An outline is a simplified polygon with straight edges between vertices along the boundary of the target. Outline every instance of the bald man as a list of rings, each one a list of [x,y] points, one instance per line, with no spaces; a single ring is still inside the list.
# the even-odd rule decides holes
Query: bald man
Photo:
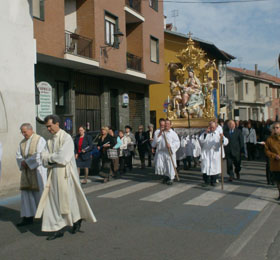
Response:
[[[21,174],[20,188],[21,192],[21,213],[22,221],[16,226],[23,226],[28,225],[33,223],[33,219],[35,215],[47,178],[47,169],[42,166],[41,154],[45,147],[46,143],[45,139],[34,132],[31,124],[27,123],[23,123],[20,128],[21,132],[24,138],[20,143],[18,150],[16,154],[16,158]]]
[[[241,152],[244,146],[244,140],[243,136],[241,132],[236,126],[235,122],[231,119],[228,123],[228,128],[224,133],[225,137],[227,137],[229,141],[229,144],[225,147],[225,151],[227,163],[227,172],[229,176],[229,181],[232,182],[234,177],[233,168],[234,165],[234,170],[237,179],[240,179],[241,163]]]

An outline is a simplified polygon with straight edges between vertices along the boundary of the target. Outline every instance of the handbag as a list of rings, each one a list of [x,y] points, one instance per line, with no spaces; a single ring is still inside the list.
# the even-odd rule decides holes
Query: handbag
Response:
[[[107,152],[108,159],[117,159],[119,157],[118,154],[118,150],[116,149],[108,149]]]
[[[128,157],[132,154],[131,153],[128,149],[124,149],[123,151],[123,155],[124,157]]]
[[[127,149],[131,152],[135,151],[134,150],[134,145],[135,144],[131,143],[127,145]]]
[[[96,146],[95,145],[91,152],[92,157],[97,158],[99,158],[101,154],[99,150],[98,150]]]

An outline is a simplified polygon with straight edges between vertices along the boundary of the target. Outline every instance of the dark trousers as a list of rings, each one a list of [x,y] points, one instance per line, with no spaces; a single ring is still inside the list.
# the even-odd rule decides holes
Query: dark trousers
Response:
[[[121,157],[119,157],[119,168],[120,174],[124,174],[125,172],[125,162],[126,158],[123,156]]]
[[[217,175],[212,175],[210,176],[206,174],[203,174],[203,179],[206,184],[212,183],[210,184],[215,184],[216,182]]]
[[[255,144],[253,143],[247,143],[247,148],[248,158],[249,162],[251,160],[255,160],[256,148]]]
[[[270,184],[274,184],[273,175],[271,171],[270,170],[270,164],[269,159],[270,158],[266,157],[266,175],[267,183]]]
[[[232,154],[227,154],[226,156],[227,168],[227,172],[230,177],[234,177],[233,168],[233,164],[235,168],[235,173],[238,175],[240,173],[241,169],[241,160],[239,156],[239,158],[235,158],[237,157],[230,155]]]
[[[145,166],[145,158],[146,150],[142,149],[141,149],[138,148],[139,155],[141,163],[141,166]]]
[[[153,156],[152,152],[152,148],[150,147],[149,146],[147,151],[148,155],[148,167],[151,167],[152,165],[151,161],[152,161]]]
[[[110,173],[112,173],[116,174],[119,169],[119,158],[115,158],[117,159],[111,159],[111,169]]]
[[[127,157],[125,157],[126,166],[131,170],[132,168],[132,161],[133,155],[132,154]]]
[[[187,156],[184,160],[183,158],[184,169],[186,169],[191,168],[191,162],[193,159],[193,157],[191,156]]]
[[[103,156],[102,161],[101,175],[105,177],[106,178],[108,178],[111,170],[111,160],[107,158],[104,158]]]

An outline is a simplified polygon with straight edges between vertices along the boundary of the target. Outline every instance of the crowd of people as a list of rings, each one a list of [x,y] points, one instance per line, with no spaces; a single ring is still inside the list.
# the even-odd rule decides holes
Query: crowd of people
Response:
[[[242,158],[250,161],[258,159],[266,160],[266,176],[268,184],[274,184],[274,180],[269,165],[270,165],[269,158],[265,153],[265,142],[272,133],[272,120],[265,121],[267,122],[230,120],[225,121],[220,119],[210,123],[206,131],[190,135],[185,135],[179,136],[173,131],[169,120],[159,119],[159,129],[155,130],[151,123],[145,132],[144,125],[140,125],[134,135],[131,127],[127,125],[124,130],[117,131],[109,127],[102,127],[100,136],[97,145],[98,153],[92,156],[100,156],[101,160],[101,170],[100,175],[104,177],[103,181],[108,182],[111,177],[117,178],[121,176],[128,170],[132,170],[133,166],[132,162],[137,150],[141,165],[141,169],[152,166],[152,159],[154,156],[155,174],[164,175],[162,171],[168,168],[169,176],[169,180],[163,181],[172,185],[173,177],[172,170],[174,167],[176,172],[180,170],[182,163],[184,170],[201,166],[201,170],[203,175],[204,185],[210,185],[215,186],[218,181],[218,176],[221,171],[221,160],[226,159],[228,179],[231,183],[235,178],[240,180],[241,162]],[[92,138],[86,134],[85,128],[81,126],[78,134],[75,139],[75,152],[78,169],[85,168],[85,177],[81,184],[87,183],[88,171],[91,164]],[[168,134],[172,129],[172,135],[178,137],[175,142]],[[168,161],[168,157],[172,161],[169,165],[163,164]],[[161,155],[163,149],[166,153],[167,158]],[[164,138],[161,133],[165,133]],[[148,163],[146,167],[146,160]]]
[[[110,127],[105,126],[101,128],[101,131],[97,141],[97,152],[92,153],[94,150],[92,137],[86,134],[85,127],[79,127],[79,132],[74,141],[75,145],[75,153],[78,170],[83,169],[85,170],[85,177],[81,184],[86,184],[88,176],[89,169],[91,166],[91,160],[92,156],[99,157],[101,162],[101,168],[100,175],[104,178],[102,182],[108,182],[112,177],[116,178],[121,176],[128,170],[132,171],[133,165],[133,158],[135,154],[136,147],[138,152],[141,164],[141,168],[145,169],[146,165],[145,160],[146,154],[148,158],[148,163],[147,167],[152,167],[152,145],[154,133],[154,128],[152,124],[150,124],[147,131],[145,131],[143,125],[140,125],[135,135],[132,133],[132,129],[129,125],[125,126],[125,129],[116,131]]]
[[[17,226],[23,226],[32,224],[34,219],[43,217],[42,231],[55,232],[46,239],[51,240],[64,236],[63,230],[65,226],[71,226],[73,235],[79,231],[83,220],[95,222],[95,217],[87,201],[80,184],[87,184],[92,158],[99,157],[101,162],[101,174],[104,183],[108,182],[112,177],[117,178],[133,169],[133,159],[137,151],[139,156],[141,170],[151,166],[154,160],[155,174],[160,175],[164,184],[172,185],[176,177],[179,181],[178,173],[182,162],[185,170],[195,167],[200,166],[204,186],[216,186],[219,181],[219,175],[222,171],[222,163],[224,158],[226,159],[228,179],[229,182],[240,179],[241,161],[243,157],[249,161],[262,158],[266,161],[266,175],[268,184],[276,183],[279,191],[278,201],[280,198],[280,123],[268,121],[262,123],[249,120],[248,122],[229,120],[225,122],[221,120],[211,121],[206,129],[202,129],[200,133],[191,134],[187,131],[179,136],[174,130],[169,119],[159,119],[159,128],[155,130],[151,123],[145,131],[143,124],[139,126],[134,135],[131,128],[128,124],[124,130],[116,131],[109,127],[102,127],[95,148],[92,139],[83,126],[79,127],[78,134],[74,139],[59,126],[60,119],[55,114],[45,117],[45,124],[48,130],[52,134],[52,138],[46,142],[44,138],[36,134],[29,123],[22,124],[20,129],[24,138],[20,143],[16,156],[19,169],[22,173],[20,182],[21,196],[21,214],[22,220]],[[84,172],[84,177],[81,183],[79,177],[82,168]]]

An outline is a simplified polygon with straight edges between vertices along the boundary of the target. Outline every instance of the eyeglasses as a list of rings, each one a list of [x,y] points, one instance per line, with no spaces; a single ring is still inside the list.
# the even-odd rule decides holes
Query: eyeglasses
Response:
[[[280,127],[273,127],[273,129],[279,129]]]

